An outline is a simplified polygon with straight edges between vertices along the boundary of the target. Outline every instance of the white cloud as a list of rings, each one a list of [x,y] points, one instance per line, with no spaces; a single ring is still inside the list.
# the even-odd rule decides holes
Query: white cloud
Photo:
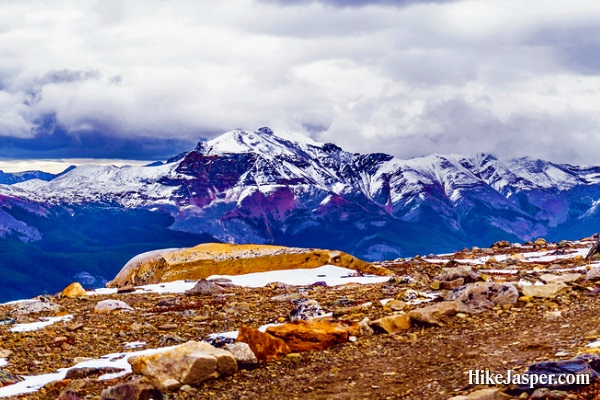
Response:
[[[197,138],[236,128],[256,128],[262,125],[305,132],[321,140],[335,142],[352,151],[388,151],[402,157],[439,152],[470,153],[484,151],[507,157],[531,154],[560,161],[593,162],[600,147],[599,122],[595,105],[600,89],[597,29],[600,19],[600,3],[583,0],[549,0],[542,6],[511,0],[496,2],[477,0],[422,3],[418,2],[358,1],[344,8],[338,1],[306,1],[287,6],[276,1],[227,0],[219,1],[113,1],[48,3],[34,0],[5,3],[0,11],[0,136],[31,137],[41,116],[55,113],[57,122],[73,134],[96,128],[110,135],[128,137]],[[511,142],[530,144],[532,149]]]

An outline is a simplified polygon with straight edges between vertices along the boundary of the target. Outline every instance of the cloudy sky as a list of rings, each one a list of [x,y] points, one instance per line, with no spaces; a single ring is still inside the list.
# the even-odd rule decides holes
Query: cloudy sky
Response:
[[[399,1],[385,0],[291,0],[69,1],[5,0],[0,9],[0,158],[100,157],[105,158],[156,159],[190,149],[199,138],[209,138],[233,128],[254,129],[263,126],[306,133],[319,141],[333,142],[352,152],[386,152],[405,158],[434,153],[492,153],[500,157],[533,156],[560,162],[600,164],[600,115],[596,103],[600,98],[600,2],[581,0],[547,0],[540,2],[516,0]]]

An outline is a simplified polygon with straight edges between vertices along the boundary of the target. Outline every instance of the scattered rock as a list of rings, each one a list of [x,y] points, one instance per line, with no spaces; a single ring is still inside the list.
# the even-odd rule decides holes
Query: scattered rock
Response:
[[[402,313],[384,317],[379,319],[372,322],[370,326],[374,332],[379,333],[386,333],[390,334],[402,330],[406,330],[410,329],[411,325],[410,319],[406,313]]]
[[[406,302],[399,300],[394,299],[386,303],[385,307],[386,307],[394,311],[400,311],[404,310],[407,306]]]
[[[521,291],[524,296],[528,296],[542,298],[552,298],[556,297],[559,293],[568,287],[567,285],[561,282],[556,283],[539,285],[525,285],[521,286]]]
[[[440,288],[443,289],[447,290],[451,290],[455,289],[464,285],[465,279],[463,278],[457,278],[457,279],[450,281],[445,281],[440,283]]]
[[[600,280],[600,267],[591,267],[587,272],[585,277],[585,281],[593,281]]]
[[[94,312],[99,313],[107,313],[112,312],[118,310],[131,311],[135,310],[131,306],[124,302],[120,300],[114,300],[110,299],[108,300],[104,300],[97,303],[94,309]]]
[[[445,265],[441,272],[435,279],[436,279],[442,282],[446,282],[453,281],[457,279],[461,278],[465,280],[469,279],[470,275],[473,271],[471,265],[462,265],[457,262],[453,260]]]
[[[6,358],[10,357],[13,353],[13,351],[7,349],[1,348],[0,349],[0,358]]]
[[[491,247],[494,249],[502,249],[507,248],[511,246],[509,241],[504,240],[500,240],[502,241],[495,242]]]
[[[60,306],[54,303],[46,301],[31,300],[31,301],[20,302],[13,308],[12,312],[17,315],[24,315],[40,313],[44,312],[48,312],[55,313],[60,311]]]
[[[87,292],[85,290],[79,282],[74,282],[68,286],[62,291],[61,296],[64,297],[71,298],[82,297],[87,296]]]
[[[413,310],[408,313],[408,317],[411,320],[430,325],[440,326],[444,326],[451,322],[451,317],[455,315],[460,311],[464,312],[466,307],[461,301],[445,301],[443,302],[437,303]]]
[[[9,372],[0,369],[0,387],[2,387],[14,384],[23,380],[22,378]]]
[[[575,282],[583,278],[582,274],[573,273],[569,274],[561,275],[548,274],[544,274],[540,275],[539,279],[547,284],[560,283],[568,283]]]
[[[232,314],[236,314],[248,312],[250,311],[250,305],[246,302],[233,302],[224,307],[223,310],[224,312]]]
[[[135,287],[131,285],[127,285],[127,286],[120,287],[117,289],[117,293],[120,294],[133,293],[136,289]]]
[[[519,297],[518,291],[514,285],[510,284],[487,282],[477,282],[468,284],[455,290],[447,295],[447,300],[458,300],[463,302],[474,309],[490,308],[494,306],[500,306],[513,304],[517,302]]]
[[[448,399],[449,400],[504,400],[512,398],[512,397],[505,394],[500,391],[500,389],[492,388],[487,388],[485,389],[481,389],[473,392],[467,395],[459,396],[455,396]]]
[[[348,341],[350,335],[351,323],[340,322],[334,319],[314,319],[309,321],[299,320],[290,323],[268,327],[266,331],[267,333],[283,340],[292,352],[299,352],[315,350],[323,350],[340,343],[344,343]]]
[[[294,301],[296,305],[292,310],[289,315],[290,321],[307,320],[325,315],[324,311],[318,303],[317,301],[310,299],[303,299]]]
[[[274,360],[291,352],[287,344],[281,339],[244,325],[240,329],[238,333],[237,341],[247,343],[259,361],[265,360],[268,361]]]
[[[190,341],[161,352],[149,355],[134,356],[127,359],[134,373],[141,374],[152,379],[160,390],[175,390],[186,384],[193,385],[198,384],[206,380],[234,374],[237,370],[237,362],[230,352],[216,348],[204,342]]]
[[[248,370],[256,368],[258,366],[258,362],[257,358],[253,352],[248,344],[243,342],[235,342],[237,343],[227,344],[222,348],[232,353],[237,363],[239,369],[246,369]]]
[[[138,400],[163,399],[162,393],[152,385],[138,380],[136,381],[119,384],[108,388],[102,391],[101,396],[101,400]]]
[[[193,288],[185,292],[186,295],[191,296],[215,296],[220,294],[223,292],[223,288],[217,284],[212,282],[205,279],[200,279]]]
[[[77,396],[75,391],[71,390],[66,390],[68,391],[63,392],[60,396],[55,399],[57,400],[82,400],[81,398]]]
[[[124,370],[120,368],[104,367],[83,367],[79,368],[73,368],[68,370],[66,374],[65,379],[71,379],[73,380],[78,379],[82,379],[93,376],[95,377],[106,374],[122,372]]]
[[[556,400],[567,399],[568,393],[563,391],[555,390],[551,390],[547,388],[539,388],[534,391],[528,398],[528,400]]]

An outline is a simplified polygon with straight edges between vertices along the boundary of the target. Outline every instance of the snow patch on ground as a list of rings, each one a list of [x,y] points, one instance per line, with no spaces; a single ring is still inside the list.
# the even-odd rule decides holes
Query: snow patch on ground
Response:
[[[54,317],[41,317],[41,321],[32,323],[17,324],[13,326],[10,330],[12,332],[25,332],[38,330],[51,325],[57,322],[64,321],[69,321],[74,317],[71,315],[64,315],[66,316]]]

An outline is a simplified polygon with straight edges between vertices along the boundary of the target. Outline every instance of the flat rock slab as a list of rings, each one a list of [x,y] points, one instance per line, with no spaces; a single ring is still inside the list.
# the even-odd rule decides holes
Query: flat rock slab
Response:
[[[166,390],[174,390],[184,385],[195,385],[207,380],[217,378],[223,375],[233,375],[237,370],[237,362],[230,352],[216,348],[205,342],[190,341],[155,354],[130,357],[128,361],[132,367],[133,372],[149,377],[155,382],[158,388]]]
[[[318,319],[314,319],[309,321],[299,320],[286,324],[271,326],[267,329],[267,333],[283,340],[292,352],[299,352],[315,350],[323,350],[338,344],[348,342],[350,334],[351,324],[344,324],[336,320]]]

